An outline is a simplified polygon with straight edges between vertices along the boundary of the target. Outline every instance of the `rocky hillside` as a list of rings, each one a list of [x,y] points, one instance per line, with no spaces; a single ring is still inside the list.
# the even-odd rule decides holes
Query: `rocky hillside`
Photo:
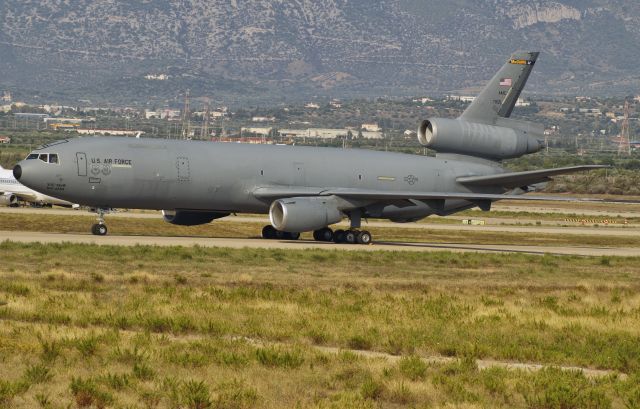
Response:
[[[196,95],[213,95],[231,101],[295,100],[315,95],[354,96],[435,94],[457,89],[474,88],[490,77],[511,51],[518,49],[543,50],[543,56],[528,92],[587,94],[610,93],[634,93],[640,91],[640,2],[633,0],[409,0],[143,0],[128,2],[112,0],[3,0],[0,12],[0,88],[66,100],[85,99],[134,102],[152,98],[164,100],[189,87]]]

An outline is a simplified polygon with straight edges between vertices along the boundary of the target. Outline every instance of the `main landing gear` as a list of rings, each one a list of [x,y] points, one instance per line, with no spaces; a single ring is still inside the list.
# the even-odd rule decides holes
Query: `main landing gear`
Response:
[[[314,238],[320,241],[332,241],[336,243],[359,244],[368,245],[372,243],[372,235],[367,231],[360,231],[362,216],[362,210],[358,209],[354,209],[349,213],[350,225],[350,229],[346,230],[337,230],[333,232],[328,228],[327,228],[314,232]],[[326,239],[332,236],[329,240]]]
[[[92,226],[91,231],[93,235],[103,236],[107,235],[108,231],[107,227],[104,220],[104,216],[107,211],[99,208],[94,210],[97,214],[97,223]]]
[[[316,241],[340,243],[353,244],[362,244],[367,245],[372,243],[372,235],[367,231],[360,231],[356,229],[340,230],[333,231],[329,228],[325,228],[323,229],[314,231],[313,236]]]
[[[273,226],[267,224],[262,230],[262,236],[264,239],[275,240],[298,240],[300,237],[300,233],[294,233],[284,232],[276,230]]]

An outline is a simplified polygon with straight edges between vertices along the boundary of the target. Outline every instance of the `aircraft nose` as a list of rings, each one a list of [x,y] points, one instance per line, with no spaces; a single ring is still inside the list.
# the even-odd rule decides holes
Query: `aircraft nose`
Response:
[[[19,181],[22,175],[22,168],[18,163],[13,169],[13,174],[15,178],[15,179]]]

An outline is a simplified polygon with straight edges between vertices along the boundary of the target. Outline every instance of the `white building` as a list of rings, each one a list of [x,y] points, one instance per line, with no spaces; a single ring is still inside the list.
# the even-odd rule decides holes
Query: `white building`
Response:
[[[241,134],[242,136],[251,135],[255,135],[259,136],[266,137],[270,136],[273,129],[272,127],[242,127],[241,130]]]
[[[452,101],[457,101],[469,103],[475,101],[476,97],[474,96],[466,96],[452,95],[448,95],[445,99]]]
[[[275,122],[277,118],[273,117],[268,117],[256,116],[252,118],[252,122]]]
[[[72,130],[82,135],[93,135],[116,136],[136,136],[139,134],[144,134],[143,131],[130,130],[114,129],[67,129],[70,131]]]
[[[316,103],[310,102],[312,103],[307,103],[305,106],[305,108],[310,109],[318,109],[321,107]]]
[[[363,139],[383,139],[383,135],[382,132],[368,131],[362,131],[361,134]]]
[[[382,130],[381,129],[377,123],[363,123],[361,127],[362,130],[372,132],[379,132]]]
[[[338,138],[347,137],[350,131],[346,129],[337,129],[315,128],[311,128],[309,129],[283,129],[279,130],[280,136],[286,138],[306,138],[329,139],[334,139]],[[355,136],[355,134],[351,134]]]

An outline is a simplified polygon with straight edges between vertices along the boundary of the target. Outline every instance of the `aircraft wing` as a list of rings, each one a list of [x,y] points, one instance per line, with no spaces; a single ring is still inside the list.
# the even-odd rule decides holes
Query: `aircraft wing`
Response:
[[[340,188],[332,189],[312,188],[283,187],[263,187],[256,189],[253,193],[256,198],[274,200],[282,198],[313,196],[336,196],[346,199],[375,202],[385,202],[403,200],[465,200],[473,202],[484,201],[510,200],[533,201],[585,202],[610,202],[610,200],[586,199],[566,197],[495,194],[476,193],[470,192],[463,193],[457,192],[428,192],[406,191],[386,191],[362,189]]]
[[[516,188],[539,183],[549,181],[550,177],[565,174],[589,170],[607,168],[610,166],[594,165],[578,166],[530,171],[505,173],[493,175],[457,177],[456,181],[466,186],[498,186],[508,188]]]
[[[28,202],[33,202],[37,200],[37,198],[35,194],[24,192],[6,192],[12,194],[19,198],[20,200]]]

